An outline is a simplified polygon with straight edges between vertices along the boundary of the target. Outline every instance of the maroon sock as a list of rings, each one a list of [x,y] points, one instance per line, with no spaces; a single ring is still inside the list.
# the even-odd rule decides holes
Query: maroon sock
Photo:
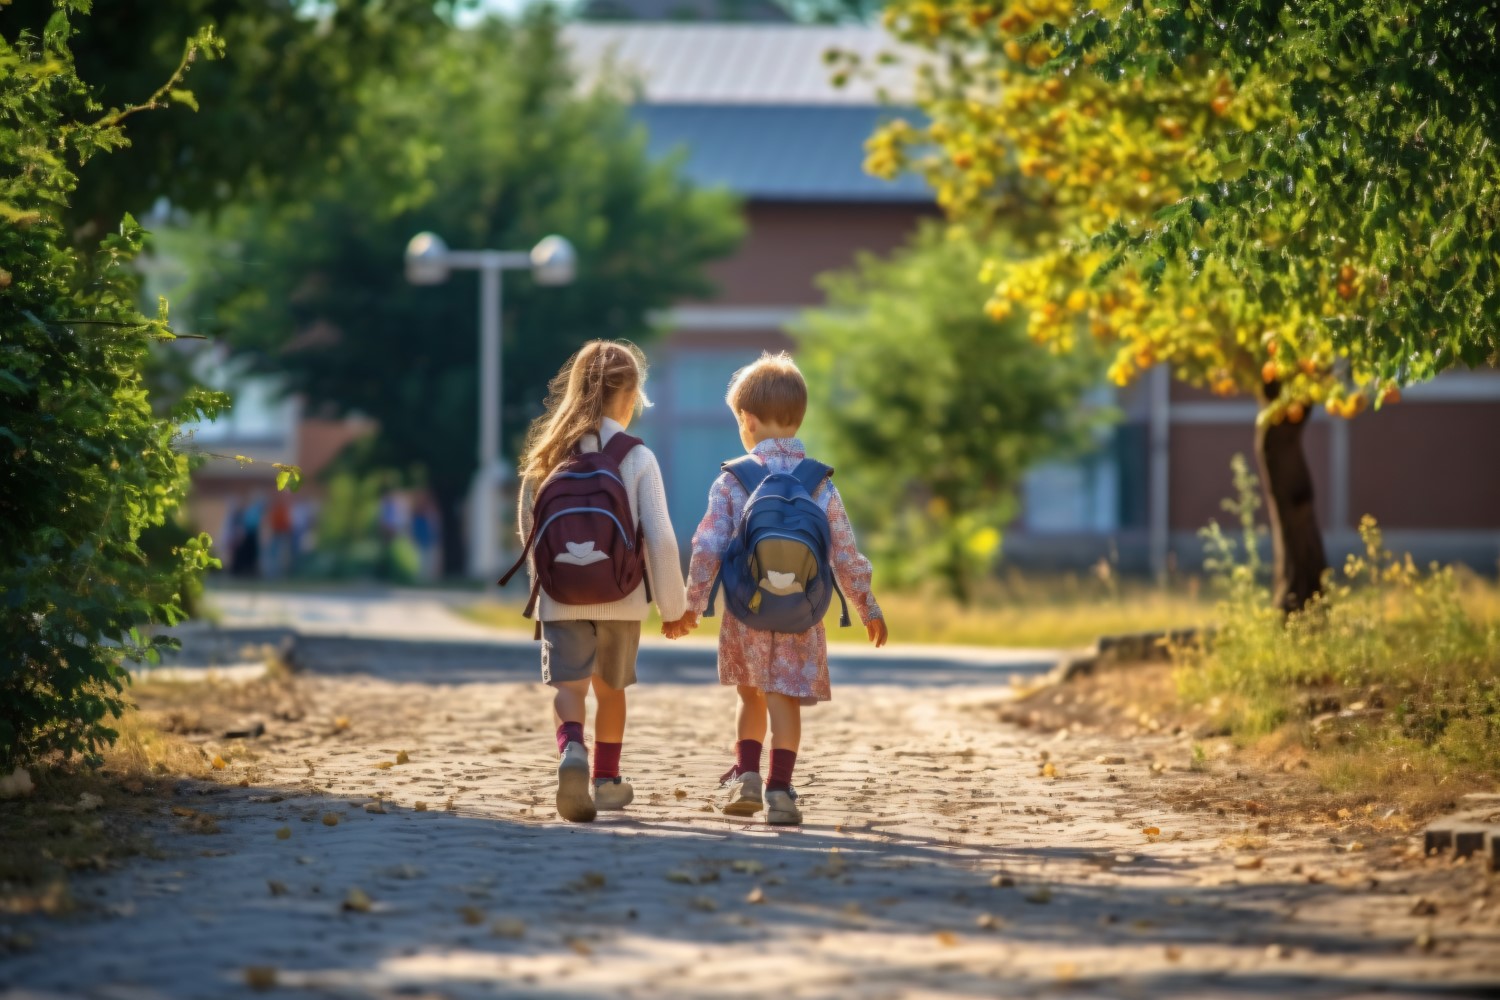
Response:
[[[584,743],[583,726],[582,722],[564,722],[557,730],[556,736],[559,752],[565,752],[568,742]]]
[[[736,770],[738,774],[760,773],[763,748],[761,741],[749,739],[742,739],[736,743]]]
[[[607,778],[611,779],[620,777],[620,760],[622,748],[622,743],[601,742],[596,740],[594,747],[594,756],[593,775],[594,779]]]
[[[797,751],[773,748],[771,754],[771,768],[769,777],[765,786],[767,790],[789,790],[797,755]]]

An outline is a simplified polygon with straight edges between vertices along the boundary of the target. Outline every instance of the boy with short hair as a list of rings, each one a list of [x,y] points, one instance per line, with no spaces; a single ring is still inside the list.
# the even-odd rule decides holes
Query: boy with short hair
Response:
[[[751,490],[745,484],[777,473],[816,483],[807,491],[826,521],[827,550],[806,561],[824,560],[842,597],[852,603],[877,648],[887,641],[886,623],[870,589],[871,565],[859,551],[841,498],[830,479],[832,470],[809,461],[797,435],[807,408],[807,383],[788,354],[766,355],[733,375],[726,400],[739,425],[741,442],[760,468],[745,469],[746,462],[728,463],[710,490],[708,509],[695,534],[688,584],[688,614],[662,628],[670,639],[687,634],[710,605],[726,554],[736,538]],[[718,662],[721,683],[736,685],[738,693],[736,763],[721,781],[730,786],[725,814],[752,815],[765,806],[771,824],[799,824],[802,817],[791,781],[800,741],[800,708],[831,698],[825,629],[820,619],[799,632],[769,631],[729,613],[720,627]],[[793,572],[768,572],[748,604],[754,610],[804,588]],[[771,770],[762,795],[761,758],[770,716]],[[820,585],[815,577],[805,583],[810,591]]]

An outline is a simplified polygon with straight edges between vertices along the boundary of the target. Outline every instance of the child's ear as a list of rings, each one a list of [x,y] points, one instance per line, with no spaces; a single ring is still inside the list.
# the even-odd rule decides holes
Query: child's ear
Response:
[[[740,409],[736,414],[741,426],[748,432],[753,435],[759,432],[760,428],[760,421],[758,417],[752,413]]]

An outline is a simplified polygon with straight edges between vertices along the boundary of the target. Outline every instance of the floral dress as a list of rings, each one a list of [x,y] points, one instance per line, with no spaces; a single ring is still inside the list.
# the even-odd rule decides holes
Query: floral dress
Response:
[[[781,634],[750,628],[726,612],[719,632],[718,665],[721,684],[754,686],[764,691],[797,698],[805,705],[831,699],[825,626],[821,623],[800,634]],[[748,495],[733,475],[725,471],[710,488],[708,509],[694,535],[688,582],[688,608],[702,614],[731,538]],[[827,514],[831,528],[830,564],[839,585],[860,622],[867,623],[883,616],[871,592],[871,564],[857,549],[854,534],[840,496],[829,480],[813,496]],[[770,439],[757,444],[752,454],[774,473],[790,473],[806,456],[804,446],[798,438]]]

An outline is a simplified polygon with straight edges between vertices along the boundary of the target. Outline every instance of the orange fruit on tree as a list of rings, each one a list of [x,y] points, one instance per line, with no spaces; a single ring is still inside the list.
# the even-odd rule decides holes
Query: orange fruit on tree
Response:
[[[1315,375],[1317,371],[1317,366],[1314,360],[1309,358],[1305,358],[1299,361],[1298,366],[1303,373],[1309,376]]]
[[[1337,287],[1337,291],[1340,297],[1346,301],[1350,299],[1354,296],[1355,292],[1353,285],[1347,282],[1340,282]]]
[[[1339,269],[1339,277],[1341,282],[1348,283],[1352,283],[1356,275],[1355,269],[1351,265],[1345,264]]]
[[[1261,374],[1264,382],[1269,384],[1275,381],[1278,374],[1278,370],[1274,361],[1268,361],[1262,366]]]
[[[1286,416],[1289,421],[1294,424],[1301,423],[1305,415],[1305,409],[1301,403],[1293,403],[1286,409]]]
[[[1225,115],[1231,103],[1231,99],[1227,96],[1221,95],[1212,99],[1211,108],[1215,114],[1221,116]]]
[[[1402,397],[1399,387],[1391,386],[1385,390],[1381,398],[1382,404],[1387,405],[1395,404],[1400,402]]]

